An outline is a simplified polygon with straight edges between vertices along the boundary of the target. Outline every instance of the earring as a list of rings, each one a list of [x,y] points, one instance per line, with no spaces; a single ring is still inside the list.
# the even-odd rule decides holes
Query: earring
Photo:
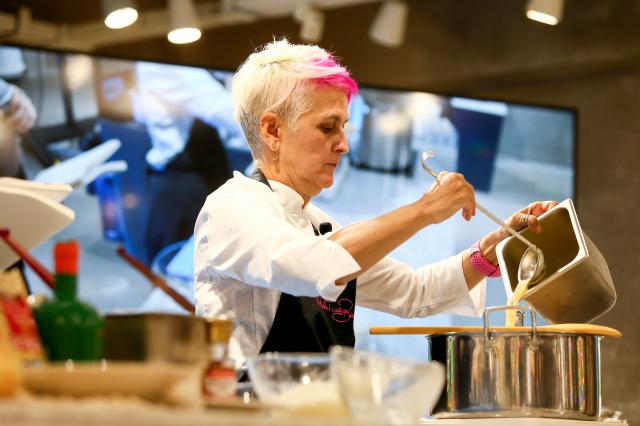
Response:
[[[278,152],[278,150],[274,150],[273,155],[273,162],[278,161],[279,150]]]

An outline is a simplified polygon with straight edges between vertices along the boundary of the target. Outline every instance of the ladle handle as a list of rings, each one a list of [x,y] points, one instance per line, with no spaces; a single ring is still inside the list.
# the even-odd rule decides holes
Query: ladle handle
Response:
[[[500,226],[509,232],[513,236],[520,240],[532,249],[537,253],[539,252],[539,249],[534,245],[499,218],[493,214],[479,203],[476,203],[476,207],[487,216]],[[436,182],[438,182],[438,174],[430,167],[423,162],[422,165],[424,169],[436,179]]]
[[[476,207],[487,216],[499,225],[505,229],[512,235],[520,240],[536,252],[540,251],[535,245],[530,242],[520,234],[517,232],[503,221],[494,215],[480,204],[476,202]]]

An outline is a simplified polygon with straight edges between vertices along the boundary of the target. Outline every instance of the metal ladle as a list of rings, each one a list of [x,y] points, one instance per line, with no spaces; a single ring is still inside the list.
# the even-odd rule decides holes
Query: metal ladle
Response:
[[[487,216],[500,226],[506,230],[512,235],[528,246],[521,259],[518,270],[518,278],[519,282],[528,281],[530,285],[538,280],[543,274],[546,268],[542,251],[536,246],[507,224],[485,208],[476,202],[476,207]],[[431,158],[435,156],[435,151],[424,151],[421,156],[421,164],[424,170],[430,174],[438,181],[438,175],[431,167],[427,165],[427,161]]]

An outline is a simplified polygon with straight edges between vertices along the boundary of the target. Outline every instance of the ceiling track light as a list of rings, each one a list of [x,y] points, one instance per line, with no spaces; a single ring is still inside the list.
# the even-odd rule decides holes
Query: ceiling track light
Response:
[[[324,28],[324,14],[319,10],[314,8],[308,4],[303,4],[298,6],[294,9],[293,16],[294,20],[300,24],[300,33],[299,35],[301,40],[312,42],[317,42],[321,40]]]
[[[194,42],[201,38],[201,34],[192,0],[169,0],[169,8],[170,30],[167,37],[170,42],[176,44],[185,44]]]
[[[134,23],[138,17],[135,1],[131,0],[102,0],[102,11],[105,25],[109,28],[114,29],[119,29],[127,27]]]
[[[526,8],[526,15],[529,19],[550,25],[556,25],[561,21],[564,7],[564,0],[528,0]]]
[[[371,39],[381,45],[392,48],[401,46],[404,41],[406,30],[406,24],[408,13],[408,4],[403,0],[388,0],[384,1],[371,26],[369,31],[369,35]]]

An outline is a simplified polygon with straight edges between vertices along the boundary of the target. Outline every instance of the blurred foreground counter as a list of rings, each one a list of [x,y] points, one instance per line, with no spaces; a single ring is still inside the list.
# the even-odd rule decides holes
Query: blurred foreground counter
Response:
[[[299,425],[302,418],[288,413],[251,408],[179,407],[148,402],[132,397],[97,397],[77,399],[64,397],[45,397],[24,394],[8,399],[0,399],[0,426],[83,426],[89,424],[99,426],[121,426],[134,425],[139,426],[152,425],[156,426],[195,425],[210,426],[214,424],[238,426],[271,425]],[[309,426],[330,424],[335,425],[351,425],[350,419],[346,418],[304,417],[304,424]]]
[[[179,425],[202,426],[221,425],[240,426],[275,425],[290,426],[303,424],[307,426],[326,425],[343,426],[356,425],[347,417],[331,417],[331,412],[323,416],[308,417],[289,412],[251,408],[224,409],[213,407],[176,407],[144,401],[134,397],[107,397],[78,399],[61,397],[43,397],[23,394],[7,399],[0,399],[0,426],[83,426],[89,424],[99,426],[119,426],[136,425],[172,426]],[[628,426],[627,421],[612,419],[605,421],[583,421],[536,418],[496,418],[492,419],[423,420],[421,424],[431,425],[482,426],[503,426],[512,425],[516,422],[523,426],[578,426],[587,425],[596,426],[602,424]]]

